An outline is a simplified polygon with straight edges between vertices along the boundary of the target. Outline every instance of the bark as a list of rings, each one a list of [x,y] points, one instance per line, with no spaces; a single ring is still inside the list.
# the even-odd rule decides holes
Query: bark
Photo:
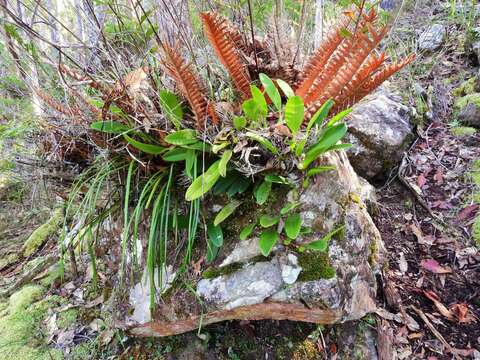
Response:
[[[315,23],[314,44],[316,49],[319,46],[321,41],[323,37],[324,29],[324,0],[316,0]]]

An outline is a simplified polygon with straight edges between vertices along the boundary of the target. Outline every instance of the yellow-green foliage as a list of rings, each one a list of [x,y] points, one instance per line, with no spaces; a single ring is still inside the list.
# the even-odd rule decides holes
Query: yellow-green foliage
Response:
[[[460,126],[458,127],[454,127],[450,130],[452,134],[458,137],[464,136],[468,136],[476,134],[476,129],[471,127],[464,127]]]
[[[474,240],[477,247],[480,248],[480,215],[478,216],[477,216],[472,227],[472,235]]]
[[[472,103],[478,106],[480,106],[480,93],[472,93],[460,98],[456,100],[454,104],[454,108],[457,110],[461,110],[467,106],[468,104]]]
[[[16,292],[10,297],[8,305],[0,316],[0,359],[5,360],[41,360],[62,359],[61,351],[50,349],[43,342],[41,334],[41,325],[48,309],[48,305],[45,301],[33,303],[44,295],[44,290],[41,286],[29,285]]]
[[[465,81],[458,87],[453,90],[453,95],[458,97],[460,96],[469,95],[475,93],[476,89],[476,85],[477,79],[474,77]]]
[[[328,252],[310,251],[299,256],[299,264],[302,268],[302,272],[300,274],[298,279],[301,281],[311,281],[321,279],[329,279],[335,277],[336,273],[334,268],[332,267]]]
[[[41,245],[46,241],[48,237],[54,235],[58,229],[63,220],[63,212],[61,208],[57,209],[49,220],[34,231],[26,241],[23,246],[23,256],[27,257],[31,255],[36,252]]]

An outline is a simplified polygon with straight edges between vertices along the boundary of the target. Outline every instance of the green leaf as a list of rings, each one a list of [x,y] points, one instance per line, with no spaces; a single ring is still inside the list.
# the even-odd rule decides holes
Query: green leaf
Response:
[[[177,145],[187,145],[192,144],[198,142],[196,138],[196,131],[192,129],[182,129],[184,130],[179,130],[166,136],[164,140],[168,143],[170,144]]]
[[[295,96],[295,94],[293,90],[288,83],[280,79],[277,79],[276,81],[278,85],[282,90],[286,97],[289,98]]]
[[[299,164],[299,169],[305,169],[315,160],[322,154],[326,152],[331,147],[337,143],[347,132],[347,127],[344,123],[335,125],[327,129],[323,134],[320,140],[307,151],[305,158],[303,162]]]
[[[297,238],[300,232],[302,221],[300,214],[295,214],[288,216],[285,222],[285,232],[288,237],[293,240]]]
[[[278,154],[278,149],[267,139],[257,134],[251,132],[247,132],[245,135],[250,138],[259,142],[262,146],[263,147],[268,150],[274,154]]]
[[[328,243],[332,237],[345,228],[345,226],[342,226],[332,231],[326,235],[321,239],[305,245],[308,249],[320,251],[326,251],[328,247]]]
[[[294,202],[296,203],[290,203],[283,207],[280,212],[281,215],[285,215],[286,214],[295,208],[301,203],[298,202]]]
[[[254,229],[256,225],[256,223],[251,223],[253,224],[248,225],[242,229],[242,230],[239,236],[240,240],[243,241],[247,239],[250,236]]]
[[[91,129],[102,132],[112,134],[120,134],[128,132],[132,130],[127,126],[121,123],[114,121],[99,121],[92,123],[90,126]]]
[[[312,117],[309,122],[307,126],[307,132],[309,131],[314,124],[321,125],[327,117],[330,110],[334,104],[334,100],[328,99]]]
[[[285,108],[285,120],[286,124],[294,136],[297,134],[303,122],[304,116],[304,104],[302,98],[298,96],[293,96],[288,99]]]
[[[233,119],[233,123],[235,128],[238,130],[240,130],[246,127],[247,123],[247,121],[245,117],[243,116],[235,116]]]
[[[244,192],[251,184],[251,180],[248,178],[241,176],[237,176],[235,180],[228,190],[227,193],[228,196],[231,197]]]
[[[342,120],[349,114],[352,112],[352,109],[346,109],[339,113],[334,116],[327,124],[327,126],[331,126]]]
[[[279,222],[280,218],[279,216],[270,216],[265,214],[261,216],[259,220],[261,226],[265,228],[271,227]]]
[[[273,248],[277,242],[279,238],[279,235],[275,229],[266,229],[261,233],[259,241],[259,246],[261,251],[264,256],[268,256]]]
[[[272,182],[264,180],[256,189],[254,194],[255,196],[256,201],[258,205],[263,205],[267,200],[271,191]]]
[[[232,150],[226,150],[222,155],[219,166],[219,172],[222,177],[225,177],[226,175],[227,165],[232,156],[233,153]]]
[[[218,225],[229,217],[237,208],[241,203],[240,201],[236,200],[232,200],[230,203],[223,207],[223,208],[216,216],[214,220],[214,225],[216,226]]]
[[[337,144],[332,146],[328,148],[328,151],[341,150],[345,150],[351,148],[353,145],[349,143],[346,143],[342,144]]]
[[[244,101],[242,105],[242,109],[247,118],[251,120],[256,122],[257,121],[261,118],[261,111],[258,105],[254,99],[249,99],[245,101]]]
[[[219,144],[214,144],[212,147],[212,151],[215,155],[216,154],[221,150],[225,148],[230,145],[230,141],[224,141]]]
[[[224,240],[223,236],[223,232],[220,226],[214,225],[216,224],[209,223],[207,226],[207,232],[209,241],[213,246],[217,247],[221,247],[223,244],[223,240]]]
[[[281,96],[277,88],[272,80],[266,74],[260,73],[259,76],[261,82],[266,92],[274,105],[278,111],[281,111],[282,104],[281,101]]]
[[[193,179],[195,174],[193,173],[195,160],[197,156],[197,154],[196,150],[190,149],[186,149],[185,169],[185,174],[186,174],[188,178]]]
[[[185,145],[179,145],[182,147],[188,149],[197,150],[202,152],[206,152],[210,153],[211,151],[211,146],[208,144],[202,141],[198,141],[196,142],[191,144]]]
[[[183,110],[180,101],[176,95],[166,90],[161,90],[159,94],[160,101],[160,105],[170,121],[174,124],[177,129],[181,128],[180,127],[180,121],[183,116]]]
[[[220,175],[218,168],[219,167],[220,159],[210,166],[208,170],[203,174],[195,179],[186,191],[185,198],[188,201],[192,201],[202,196],[211,189],[218,179],[219,179]]]
[[[267,174],[264,179],[273,183],[285,184],[286,185],[291,185],[291,184],[285,177],[277,175],[278,174]]]
[[[189,153],[189,149],[187,149],[179,147],[173,147],[164,153],[162,157],[165,161],[172,162],[185,161],[187,158]]]
[[[326,171],[334,170],[337,168],[334,166],[320,166],[308,170],[307,173],[307,177],[310,177]]]
[[[207,252],[206,259],[207,263],[210,263],[214,261],[218,253],[219,249],[220,248],[208,242],[207,245]]]
[[[268,108],[266,100],[262,92],[259,88],[254,85],[251,85],[250,88],[253,100],[255,101],[262,117],[266,116],[268,112]]]
[[[142,143],[132,138],[125,134],[123,135],[127,142],[136,148],[147,154],[158,155],[164,153],[167,149],[164,147],[156,145]]]

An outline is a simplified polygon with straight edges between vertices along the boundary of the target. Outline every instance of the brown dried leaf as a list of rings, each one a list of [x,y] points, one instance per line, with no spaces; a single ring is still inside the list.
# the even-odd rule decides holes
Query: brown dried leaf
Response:
[[[424,295],[433,302],[435,306],[442,316],[446,317],[447,319],[452,320],[454,319],[453,314],[447,307],[440,302],[438,297],[434,292],[430,291],[424,291]]]
[[[464,207],[459,213],[458,212],[457,219],[460,221],[464,221],[474,216],[480,207],[478,204],[475,204]]]
[[[425,259],[421,261],[421,267],[424,269],[437,274],[445,274],[450,273],[453,271],[448,267],[443,267],[439,265],[439,264],[436,260],[432,259]]]

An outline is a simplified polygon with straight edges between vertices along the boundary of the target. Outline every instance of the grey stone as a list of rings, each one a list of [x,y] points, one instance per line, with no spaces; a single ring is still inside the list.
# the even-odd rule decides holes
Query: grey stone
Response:
[[[418,46],[419,50],[424,51],[434,51],[441,47],[444,41],[446,34],[446,27],[441,24],[433,24],[420,35],[418,42]]]
[[[347,119],[349,130],[345,140],[353,145],[347,152],[350,162],[358,174],[367,179],[372,179],[379,175],[387,176],[388,170],[399,162],[411,138],[412,128],[410,121],[411,115],[410,108],[402,104],[401,98],[384,88],[368,96],[354,107]]]
[[[261,303],[265,299],[281,289],[284,283],[278,261],[275,259],[270,262],[261,262],[248,265],[241,270],[229,275],[225,275],[211,279],[204,279],[199,282],[197,286],[197,294],[204,300],[207,305],[212,305],[216,308],[229,310],[237,307]]]
[[[474,103],[468,103],[460,112],[458,116],[458,118],[463,124],[471,126],[478,128],[480,128],[480,107],[478,106]]]

